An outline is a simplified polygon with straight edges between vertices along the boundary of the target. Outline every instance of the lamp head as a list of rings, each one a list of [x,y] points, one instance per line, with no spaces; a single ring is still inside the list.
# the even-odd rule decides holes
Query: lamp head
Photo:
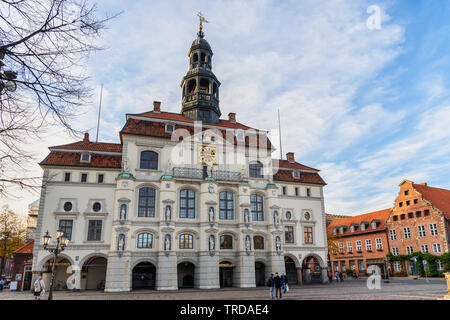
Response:
[[[57,230],[56,233],[56,237],[57,239],[61,238],[64,234],[64,231],[60,230]]]
[[[46,233],[43,237],[42,235],[42,242],[44,246],[44,247],[48,246],[48,245],[50,242],[52,237],[49,234],[48,229]]]

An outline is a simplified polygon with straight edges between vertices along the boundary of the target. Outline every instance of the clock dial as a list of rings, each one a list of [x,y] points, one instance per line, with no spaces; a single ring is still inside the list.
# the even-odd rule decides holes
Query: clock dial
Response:
[[[201,164],[205,164],[209,166],[215,165],[216,163],[216,148],[212,146],[200,146],[199,155],[199,157]]]

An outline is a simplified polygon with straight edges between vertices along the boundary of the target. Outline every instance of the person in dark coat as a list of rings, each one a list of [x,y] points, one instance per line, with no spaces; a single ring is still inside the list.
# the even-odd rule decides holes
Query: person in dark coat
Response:
[[[274,299],[274,276],[272,273],[269,279],[268,278],[267,284],[270,288],[270,293],[271,299]]]
[[[282,286],[282,282],[281,278],[278,274],[278,272],[276,272],[274,279],[275,289],[276,293],[275,295],[277,299],[282,299],[282,289],[281,291]],[[280,295],[278,298],[278,291]]]
[[[288,285],[288,279],[286,275],[287,274],[282,274],[281,278],[282,282],[282,285],[284,293],[288,292],[287,291]]]

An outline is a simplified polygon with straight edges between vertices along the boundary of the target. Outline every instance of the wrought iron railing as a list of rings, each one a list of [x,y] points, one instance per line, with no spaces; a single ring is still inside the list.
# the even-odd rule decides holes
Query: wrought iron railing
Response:
[[[185,167],[177,167],[173,169],[173,176],[177,178],[182,178],[199,179],[203,179],[203,171],[204,170],[200,169]]]
[[[218,181],[232,181],[239,182],[241,179],[241,174],[240,172],[236,172],[219,170],[217,171],[213,171],[213,178]]]
[[[176,178],[199,179],[204,179],[204,171],[201,169],[185,167],[177,167],[173,169],[173,176]],[[236,172],[220,170],[212,171],[212,177],[217,181],[224,181],[237,182],[241,181],[241,172]],[[208,176],[211,175],[208,169]]]

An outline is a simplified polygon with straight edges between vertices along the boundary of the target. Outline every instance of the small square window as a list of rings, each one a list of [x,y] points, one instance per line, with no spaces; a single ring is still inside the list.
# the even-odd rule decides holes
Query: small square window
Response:
[[[401,220],[405,220],[406,216],[405,218],[405,214],[401,214],[400,217]]]
[[[414,204],[418,204],[418,199],[414,199]]]
[[[81,176],[81,182],[86,183],[87,181],[87,174],[86,173],[82,173]]]
[[[416,213],[416,217],[421,217],[421,211],[417,211]]]
[[[414,217],[413,212],[409,212],[411,213],[408,213],[408,218],[413,218]]]
[[[311,195],[311,189],[309,188],[306,189],[307,195],[307,197],[310,197]]]
[[[295,189],[295,195],[298,196],[299,194],[299,190],[297,186]]]
[[[104,175],[103,174],[99,174],[98,177],[98,183],[103,183],[104,181]]]
[[[393,216],[393,221],[398,221],[398,216]]]
[[[284,185],[282,188],[283,195],[286,195],[287,193],[287,189]]]
[[[403,202],[399,202],[399,207],[403,207]]]
[[[409,193],[409,191],[407,189],[405,192],[404,190],[404,194],[406,197]]]
[[[81,155],[80,162],[90,162],[91,158],[91,155],[87,153],[82,153]]]
[[[410,200],[406,201],[406,205],[409,206],[410,205],[410,201],[408,201]]]
[[[430,212],[429,210],[425,210],[424,212],[424,216],[429,216]]]
[[[67,172],[66,174],[65,172],[65,176],[64,180],[65,182],[69,182],[70,180],[70,178],[71,174]]]
[[[167,124],[165,130],[167,132],[173,132],[174,130],[174,126],[171,124]]]

